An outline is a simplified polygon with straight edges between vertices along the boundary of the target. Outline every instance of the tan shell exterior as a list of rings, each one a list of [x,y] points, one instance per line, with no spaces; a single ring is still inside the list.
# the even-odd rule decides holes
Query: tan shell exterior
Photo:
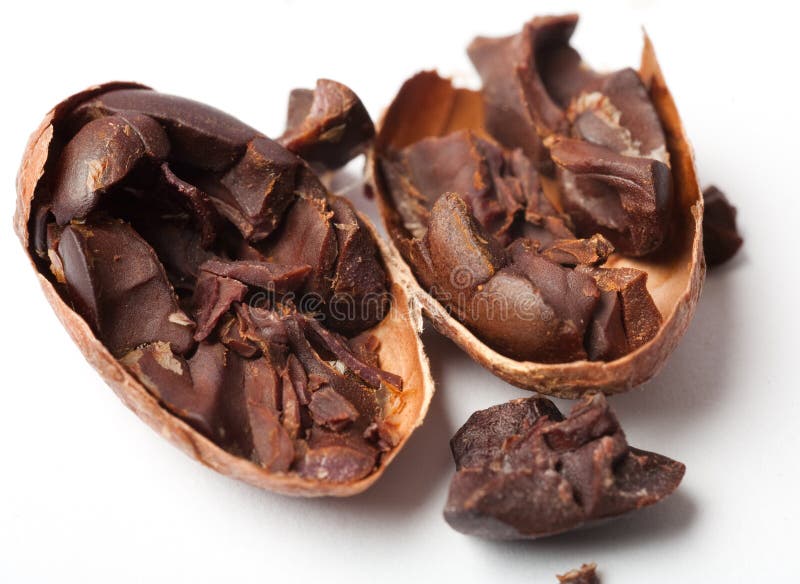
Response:
[[[568,363],[550,364],[514,360],[495,351],[449,314],[443,305],[421,288],[392,241],[388,243],[399,280],[421,304],[423,312],[440,332],[453,340],[476,361],[499,377],[519,387],[558,397],[577,398],[588,392],[600,390],[609,395],[625,391],[646,382],[658,373],[686,330],[695,310],[705,276],[705,262],[702,245],[703,202],[697,179],[692,149],[656,58],[650,39],[645,35],[640,74],[659,114],[666,133],[678,203],[673,238],[659,255],[638,260],[611,256],[607,266],[627,265],[648,271],[648,287],[663,317],[662,327],[652,340],[624,357],[610,362],[577,361]],[[377,153],[388,146],[403,147],[425,136],[442,135],[458,129],[469,128],[481,132],[483,119],[481,96],[477,92],[456,88],[433,72],[423,72],[407,81],[384,115],[374,149],[368,160],[367,179],[377,200],[387,233],[403,229],[401,221],[382,182],[377,164]]]
[[[230,454],[160,406],[158,402],[111,354],[96,337],[86,322],[66,304],[48,279],[37,270],[30,255],[28,226],[34,192],[44,172],[53,136],[53,124],[76,104],[100,92],[117,87],[144,87],[137,84],[110,83],[102,86],[94,86],[64,101],[47,114],[37,130],[32,135],[26,148],[17,179],[17,205],[14,220],[15,230],[36,272],[44,293],[58,317],[88,360],[128,408],[164,437],[186,453],[212,469],[260,488],[295,496],[349,496],[364,491],[380,477],[386,467],[401,449],[413,431],[423,421],[434,390],[429,364],[418,335],[423,323],[419,306],[406,291],[395,274],[396,262],[365,217],[361,217],[377,240],[392,283],[393,305],[389,315],[371,331],[381,342],[379,356],[382,368],[402,376],[405,388],[392,405],[392,412],[386,420],[395,427],[401,439],[397,446],[383,457],[381,466],[368,477],[351,484],[334,484],[304,479],[292,474],[271,473],[250,461]]]

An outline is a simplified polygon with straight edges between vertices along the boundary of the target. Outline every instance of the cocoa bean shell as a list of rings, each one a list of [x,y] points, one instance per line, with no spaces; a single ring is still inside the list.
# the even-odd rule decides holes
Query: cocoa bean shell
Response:
[[[408,293],[403,283],[406,278],[403,272],[398,273],[398,263],[367,218],[360,217],[377,243],[390,280],[393,307],[384,319],[369,331],[380,343],[378,354],[382,368],[403,377],[403,390],[394,394],[385,421],[398,439],[394,447],[382,456],[379,467],[369,475],[355,482],[336,484],[302,477],[292,473],[274,473],[252,462],[229,453],[166,410],[158,401],[110,352],[95,335],[85,320],[64,301],[51,281],[38,268],[31,250],[31,211],[33,199],[48,168],[50,154],[57,154],[58,145],[54,141],[54,125],[62,121],[76,105],[106,91],[118,89],[147,87],[136,83],[114,82],[91,87],[66,99],[51,110],[30,137],[17,175],[17,196],[14,227],[48,301],[59,319],[86,358],[127,407],[162,436],[194,459],[222,474],[238,479],[257,487],[287,495],[311,497],[322,496],[349,496],[362,492],[376,481],[425,417],[434,389],[428,361],[419,337],[422,326],[421,310],[415,296]]]

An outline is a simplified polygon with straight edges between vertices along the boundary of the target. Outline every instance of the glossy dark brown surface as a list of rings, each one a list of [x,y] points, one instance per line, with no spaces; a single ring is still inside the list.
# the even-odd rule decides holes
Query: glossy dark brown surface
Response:
[[[744,241],[738,231],[737,224],[737,210],[728,200],[724,193],[715,186],[709,186],[703,192],[705,211],[703,228],[704,244],[704,251],[707,263],[711,266],[719,265],[731,259],[739,250]]]

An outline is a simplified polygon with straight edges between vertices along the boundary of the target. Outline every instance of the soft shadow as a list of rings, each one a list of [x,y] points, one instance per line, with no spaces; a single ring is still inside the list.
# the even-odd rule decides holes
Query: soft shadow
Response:
[[[580,557],[595,557],[605,552],[617,551],[623,546],[641,546],[644,541],[653,546],[662,541],[677,537],[684,537],[686,531],[696,518],[697,508],[691,497],[685,493],[679,491],[660,503],[620,517],[606,520],[577,530],[539,540],[503,541],[481,540],[481,547],[492,553],[513,554],[517,553],[550,555],[561,552]]]
[[[703,422],[724,399],[730,381],[731,359],[735,359],[735,343],[748,333],[743,330],[747,324],[737,320],[736,315],[742,313],[733,272],[748,268],[748,258],[741,253],[732,261],[709,271],[694,317],[684,337],[666,363],[663,370],[650,382],[625,394],[612,397],[612,404],[624,427],[628,421],[644,428],[661,428],[665,430],[684,429]]]

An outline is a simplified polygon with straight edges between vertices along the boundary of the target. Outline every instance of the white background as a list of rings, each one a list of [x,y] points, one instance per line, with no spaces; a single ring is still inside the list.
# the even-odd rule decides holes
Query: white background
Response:
[[[794,371],[798,364],[798,111],[796,16],[763,1],[738,10],[730,3],[626,2],[602,6],[541,2],[413,2],[274,2],[247,6],[221,1],[208,10],[187,2],[180,10],[166,3],[87,4],[65,1],[48,7],[29,2],[6,3],[0,21],[0,61],[4,82],[0,139],[2,310],[0,405],[0,582],[140,582],[172,579],[197,582],[449,582],[555,582],[555,575],[588,561],[598,562],[604,583],[796,581],[800,388]],[[260,491],[216,474],[181,454],[126,410],[81,356],[50,310],[11,231],[15,172],[27,137],[51,105],[88,85],[114,79],[134,80],[213,104],[274,135],[281,131],[288,91],[325,76],[351,84],[376,117],[406,77],[420,69],[436,66],[467,84],[476,80],[463,49],[474,34],[510,34],[535,14],[573,10],[584,14],[574,41],[593,65],[606,68],[638,64],[641,25],[647,26],[695,146],[702,182],[718,184],[738,206],[746,243],[736,260],[709,275],[694,321],[661,375],[644,387],[612,400],[632,444],[683,460],[689,469],[678,492],[662,504],[598,528],[534,543],[490,543],[453,532],[440,517],[452,469],[447,440],[472,411],[527,394],[492,377],[434,332],[424,334],[438,388],[426,421],[382,479],[366,494],[347,500],[294,500]],[[373,211],[354,189],[360,208]]]

